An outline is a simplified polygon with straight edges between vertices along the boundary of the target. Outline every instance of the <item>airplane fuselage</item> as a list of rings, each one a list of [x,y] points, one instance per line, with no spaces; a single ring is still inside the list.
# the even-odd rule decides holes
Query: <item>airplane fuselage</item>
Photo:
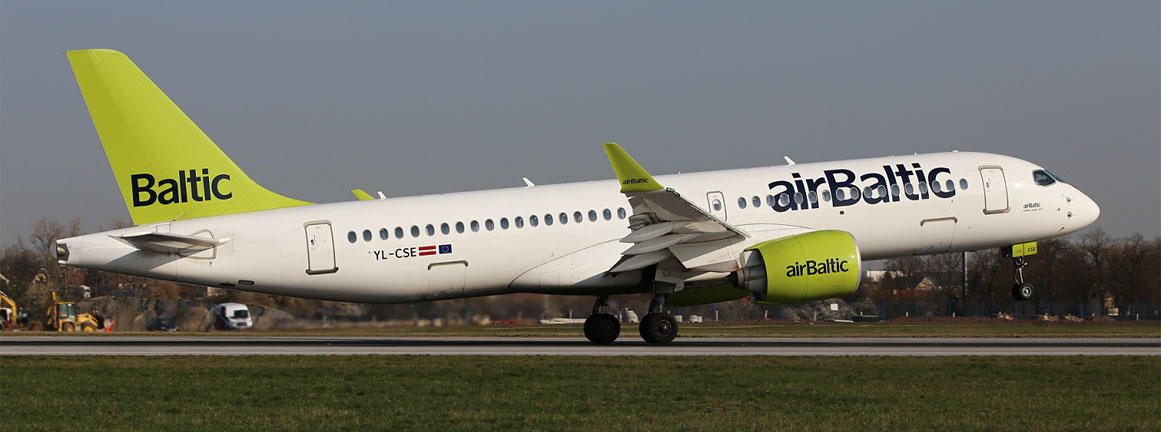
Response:
[[[399,303],[522,292],[577,294],[648,292],[640,271],[609,274],[628,245],[619,241],[631,232],[626,217],[634,213],[615,180],[587,182],[313,205],[155,223],[61,240],[70,251],[65,264],[193,284],[318,299],[375,303]],[[1068,184],[1037,185],[1031,174],[1040,167],[1017,158],[987,153],[953,152],[657,176],[657,180],[720,219],[749,233],[750,238],[705,248],[735,254],[756,243],[810,230],[833,229],[852,233],[864,260],[989,248],[1069,234],[1096,220],[1100,210],[1087,196]],[[193,253],[159,254],[137,250],[118,237],[145,232],[161,232],[229,240],[220,245]],[[209,187],[199,198],[223,198],[230,192],[227,179]],[[712,280],[714,271],[699,277]]]

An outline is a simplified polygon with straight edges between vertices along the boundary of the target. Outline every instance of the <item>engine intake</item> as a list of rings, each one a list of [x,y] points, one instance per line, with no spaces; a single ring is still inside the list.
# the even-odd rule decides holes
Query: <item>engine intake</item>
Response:
[[[735,286],[753,293],[759,303],[768,304],[785,304],[845,296],[855,292],[860,282],[861,257],[853,237],[849,232],[834,230],[823,230],[794,235],[761,243],[748,248],[745,265],[734,273]]]

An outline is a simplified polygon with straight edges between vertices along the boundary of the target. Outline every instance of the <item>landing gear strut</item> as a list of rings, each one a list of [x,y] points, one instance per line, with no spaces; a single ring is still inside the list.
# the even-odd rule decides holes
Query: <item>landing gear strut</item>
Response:
[[[618,319],[612,314],[605,312],[608,307],[608,296],[602,296],[597,298],[593,308],[592,314],[585,320],[584,327],[584,334],[590,341],[596,344],[609,344],[616,340],[620,332],[620,324]]]
[[[665,294],[657,294],[651,302],[648,314],[644,316],[639,325],[639,330],[642,337],[646,342],[656,344],[662,344],[671,342],[676,336],[678,332],[678,326],[676,321],[673,316],[663,311],[665,299]]]
[[[1014,298],[1018,301],[1026,301],[1031,299],[1035,293],[1034,286],[1030,283],[1025,282],[1022,273],[1022,268],[1026,267],[1028,264],[1023,257],[1015,257],[1013,260],[1015,267],[1015,273],[1014,278],[1016,283],[1013,285],[1012,292]]]

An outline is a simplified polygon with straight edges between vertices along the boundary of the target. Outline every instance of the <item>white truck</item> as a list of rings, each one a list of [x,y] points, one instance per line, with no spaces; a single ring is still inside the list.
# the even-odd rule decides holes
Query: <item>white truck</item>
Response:
[[[214,329],[219,330],[234,330],[249,329],[253,327],[253,318],[247,306],[239,303],[223,303],[214,306]]]

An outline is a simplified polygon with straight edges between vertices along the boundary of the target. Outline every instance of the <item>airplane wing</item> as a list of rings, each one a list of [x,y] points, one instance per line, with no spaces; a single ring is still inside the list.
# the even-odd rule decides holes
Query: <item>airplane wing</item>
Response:
[[[351,192],[357,200],[373,200],[376,199],[365,191],[361,189],[352,189]]]
[[[684,244],[723,240],[739,237],[748,238],[750,234],[719,219],[683,197],[676,191],[661,185],[616,143],[607,143],[604,147],[615,172],[622,186],[621,191],[628,199],[633,212],[629,219],[631,233],[620,241],[634,244],[622,253],[623,257],[609,272],[615,273],[636,270],[661,262],[675,255],[669,248]]]
[[[210,249],[230,241],[232,238],[214,238],[155,232],[113,237],[143,251],[170,254],[197,252]]]

